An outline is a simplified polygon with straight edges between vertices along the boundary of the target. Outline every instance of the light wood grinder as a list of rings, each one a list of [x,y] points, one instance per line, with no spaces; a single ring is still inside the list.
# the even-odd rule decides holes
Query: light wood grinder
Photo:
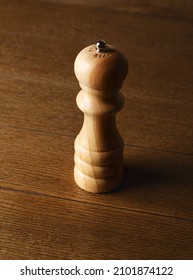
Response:
[[[96,44],[86,47],[77,55],[74,66],[75,74],[82,89],[78,94],[76,101],[79,108],[84,114],[84,122],[81,130],[75,140],[75,154],[74,158],[75,162],[74,173],[74,177],[76,182],[79,187],[89,192],[98,193],[108,192],[116,188],[121,184],[123,176],[123,152],[124,146],[123,141],[116,127],[116,113],[124,106],[124,97],[120,90],[123,82],[126,77],[128,70],[128,63],[126,58],[116,47],[106,44],[104,40],[99,40]]]

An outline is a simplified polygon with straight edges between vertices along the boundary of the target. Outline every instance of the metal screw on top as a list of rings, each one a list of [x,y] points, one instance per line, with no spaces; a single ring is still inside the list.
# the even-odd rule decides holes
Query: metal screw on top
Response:
[[[103,52],[104,53],[106,51],[107,47],[107,45],[105,41],[103,40],[98,40],[95,45],[96,51],[98,53]]]

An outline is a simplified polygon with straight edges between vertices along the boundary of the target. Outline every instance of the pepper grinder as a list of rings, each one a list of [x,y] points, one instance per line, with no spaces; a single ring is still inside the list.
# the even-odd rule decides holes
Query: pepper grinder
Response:
[[[76,138],[74,143],[75,151],[74,159],[75,163],[74,172],[75,183],[81,188],[89,192],[96,193],[103,193],[108,192],[116,188],[121,184],[123,176],[123,154],[124,146],[123,141],[116,127],[116,113],[124,106],[124,96],[120,90],[123,82],[126,77],[128,70],[128,63],[126,58],[116,47],[106,44],[104,40],[100,40],[95,44],[85,48],[76,56],[74,67],[75,74],[82,90],[78,93],[76,101],[79,108],[84,114],[84,121],[81,130]]]

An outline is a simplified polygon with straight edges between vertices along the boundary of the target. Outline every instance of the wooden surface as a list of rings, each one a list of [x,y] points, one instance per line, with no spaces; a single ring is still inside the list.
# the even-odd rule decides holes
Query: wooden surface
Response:
[[[0,259],[193,259],[193,184],[192,180],[193,160],[193,100],[192,95],[193,81],[192,77],[193,69],[193,11],[191,1],[143,1],[112,1],[110,5],[108,1],[40,1],[0,0]],[[84,47],[94,43],[99,37],[121,49],[129,58],[130,72],[123,89],[126,101],[124,108],[118,115],[117,123],[125,144],[125,174],[122,186],[112,193],[99,195],[87,193],[77,187],[74,182],[73,171],[74,140],[80,129],[83,122],[82,114],[77,107],[75,101],[79,86],[73,72],[73,63],[78,52]]]

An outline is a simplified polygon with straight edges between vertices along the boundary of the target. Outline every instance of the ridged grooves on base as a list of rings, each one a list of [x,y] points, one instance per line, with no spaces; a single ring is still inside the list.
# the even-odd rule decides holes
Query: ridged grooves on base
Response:
[[[123,175],[123,161],[121,152],[118,157],[117,155],[113,162],[107,165],[104,165],[104,161],[102,166],[87,163],[75,153],[74,158],[75,164],[74,173],[74,177],[76,182],[79,187],[87,191],[95,193],[101,193],[108,192],[118,187],[121,183]],[[108,150],[108,154],[110,155],[111,154]],[[100,157],[100,153],[98,153],[99,158]],[[112,151],[113,153],[114,155],[114,151]],[[94,159],[93,162],[94,164]]]
[[[100,179],[94,178],[88,176],[83,173],[75,166],[74,169],[74,176],[76,184],[81,188],[89,192],[96,193],[103,193],[111,191],[117,188],[121,184],[123,175],[123,169],[121,168],[119,172],[109,177]]]

